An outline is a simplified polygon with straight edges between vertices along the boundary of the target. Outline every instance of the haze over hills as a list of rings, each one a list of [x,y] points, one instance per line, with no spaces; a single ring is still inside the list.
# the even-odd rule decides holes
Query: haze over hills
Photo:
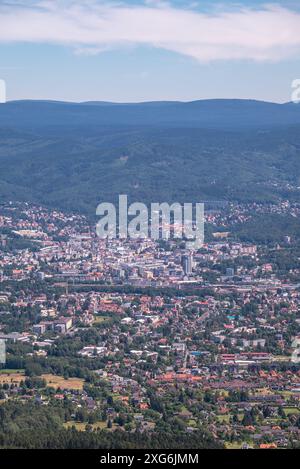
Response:
[[[263,201],[287,198],[299,200],[300,172],[300,106],[291,103],[281,104],[242,100],[206,100],[186,103],[176,102],[155,102],[134,104],[120,104],[100,102],[78,103],[68,103],[45,101],[14,101],[0,106],[0,199],[29,200],[57,207],[82,211],[94,214],[98,202],[115,200],[120,193],[128,194],[132,201],[158,202],[163,201],[238,200],[256,200]]]
[[[237,129],[237,128],[264,127],[300,124],[300,106],[291,103],[279,104],[249,100],[220,100],[216,99],[188,102],[154,102],[121,104],[103,102],[71,103],[51,101],[18,101],[10,102],[0,107],[0,125],[19,126],[23,128],[34,127],[44,127],[49,125],[72,126],[117,125],[189,127]]]

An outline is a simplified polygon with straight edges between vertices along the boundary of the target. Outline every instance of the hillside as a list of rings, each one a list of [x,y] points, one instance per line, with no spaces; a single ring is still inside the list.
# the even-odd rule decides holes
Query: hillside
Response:
[[[68,209],[78,210],[93,214],[98,202],[115,199],[119,193],[127,193],[132,200],[146,201],[255,200],[272,200],[283,197],[299,200],[300,172],[300,106],[289,104],[283,105],[250,101],[213,100],[188,103],[174,103],[166,102],[134,104],[91,103],[74,104],[66,103],[25,101],[8,103],[0,106],[0,201],[9,199],[28,200]]]

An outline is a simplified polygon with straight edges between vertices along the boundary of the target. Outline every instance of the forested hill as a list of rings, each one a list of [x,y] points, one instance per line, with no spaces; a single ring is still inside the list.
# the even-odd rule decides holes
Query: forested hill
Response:
[[[300,199],[300,105],[290,104],[276,104],[251,101],[227,100],[214,100],[186,103],[166,102],[134,104],[88,103],[78,104],[32,101],[10,102],[0,106],[0,201],[12,199],[33,201],[60,208],[77,210],[94,214],[97,204],[102,201],[116,200],[117,194],[126,193],[132,201],[159,202],[163,201],[240,200],[274,200],[280,198]]]

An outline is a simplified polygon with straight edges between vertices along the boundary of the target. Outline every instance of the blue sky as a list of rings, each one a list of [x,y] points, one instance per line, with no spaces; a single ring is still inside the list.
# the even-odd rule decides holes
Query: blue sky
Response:
[[[89,0],[52,0],[0,1],[0,78],[6,79],[8,99],[52,99],[73,101],[104,100],[121,102],[155,100],[188,100],[210,98],[250,98],[281,102],[290,100],[292,80],[300,77],[300,2],[291,0],[269,2],[258,0],[233,2],[213,0],[207,1],[190,1],[174,0],[170,2],[152,0],[124,2]]]

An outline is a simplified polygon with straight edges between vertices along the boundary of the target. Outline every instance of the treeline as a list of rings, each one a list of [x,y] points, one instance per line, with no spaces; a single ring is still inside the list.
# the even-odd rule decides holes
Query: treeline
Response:
[[[96,283],[92,285],[92,290],[90,284],[85,285],[83,282],[79,285],[69,285],[69,291],[74,291],[72,290],[83,292],[95,291],[100,292],[107,292],[125,294],[135,294],[146,295],[152,297],[158,296],[159,295],[167,297],[180,297],[186,295],[194,295],[203,298],[206,296],[214,296],[214,292],[208,288],[196,288],[186,287],[180,288],[158,287],[136,287],[128,285],[116,285],[112,286],[108,285],[101,285]]]
[[[77,431],[74,427],[70,429],[60,429],[59,431],[52,429],[39,431],[35,429],[29,430],[22,430],[12,433],[0,433],[0,447],[4,448],[41,449],[222,449],[222,445],[211,438],[205,436],[200,432],[195,432],[189,435],[183,433],[175,434],[165,434],[165,433],[149,435],[144,433],[126,433],[123,431],[118,431],[110,432],[106,431],[86,432]]]

